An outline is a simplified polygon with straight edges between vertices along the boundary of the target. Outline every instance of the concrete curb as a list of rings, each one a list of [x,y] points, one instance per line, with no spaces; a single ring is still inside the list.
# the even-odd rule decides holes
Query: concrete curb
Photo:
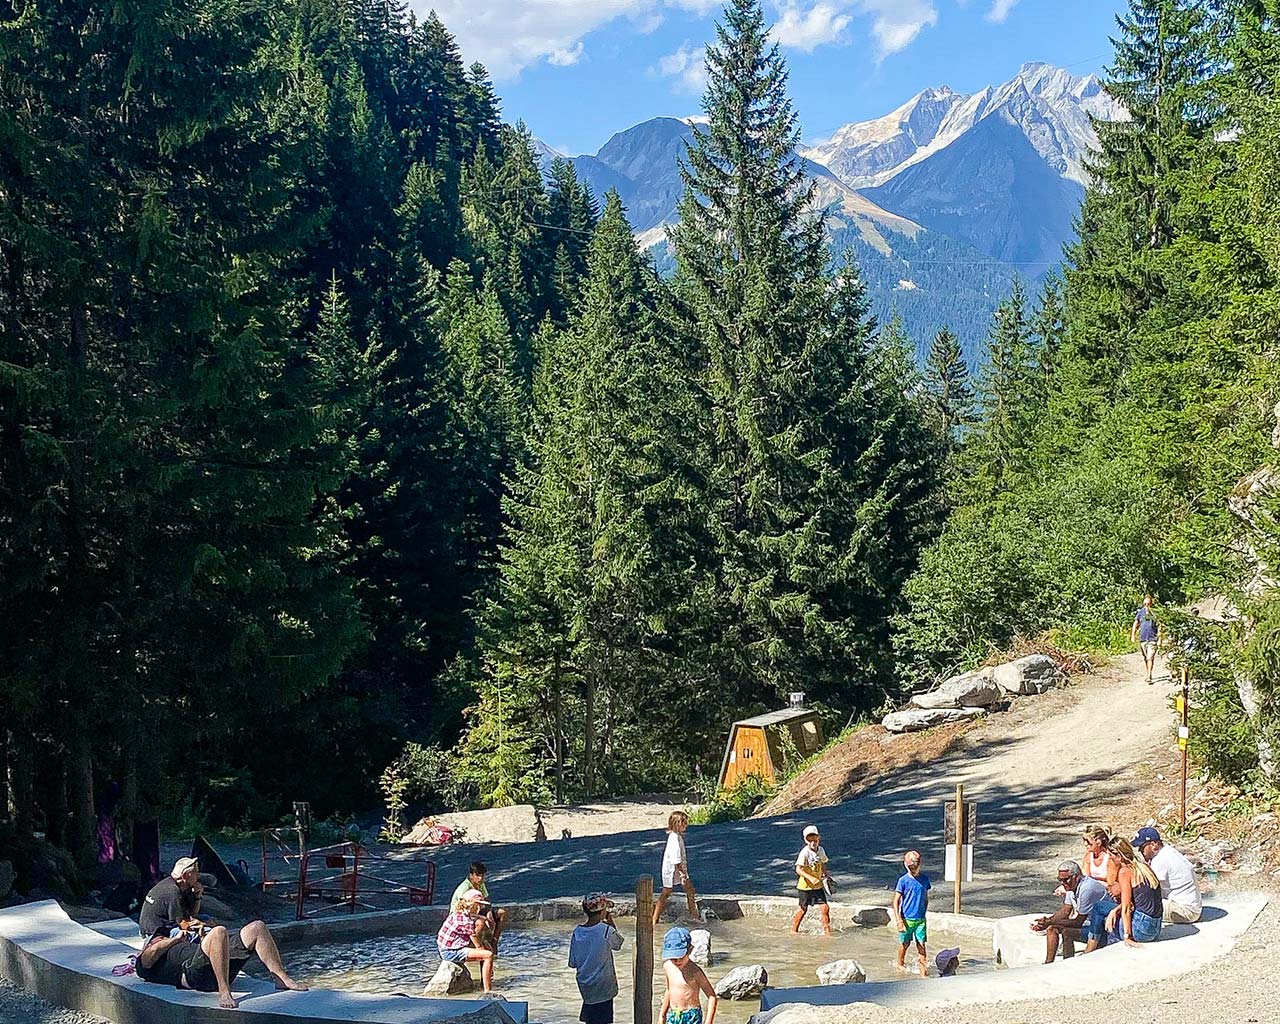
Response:
[[[1055,963],[947,978],[764,990],[761,1001],[761,1012],[793,1004],[831,1006],[863,1002],[901,1008],[918,1008],[980,1003],[1049,999],[1105,993],[1194,971],[1231,951],[1268,902],[1268,897],[1260,893],[1225,896],[1205,906],[1205,916],[1197,926],[1167,926],[1171,936],[1135,949],[1120,945]],[[941,918],[955,915],[930,914],[930,924],[951,930],[951,923],[943,925]]]
[[[0,909],[0,976],[55,1004],[106,1018],[118,1024],[230,1024],[248,1019],[256,1024],[324,1024],[346,1022],[374,1024],[526,1024],[528,1011],[525,1002],[495,1002],[320,990],[302,993],[280,992],[267,983],[241,976],[233,987],[236,997],[243,1000],[238,1010],[221,1010],[213,996],[145,983],[132,974],[117,978],[110,972],[136,951],[97,931],[71,921],[55,900]]]

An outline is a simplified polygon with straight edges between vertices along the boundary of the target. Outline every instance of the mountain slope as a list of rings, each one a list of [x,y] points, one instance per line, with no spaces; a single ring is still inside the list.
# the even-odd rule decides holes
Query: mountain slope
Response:
[[[1062,260],[1062,246],[1074,234],[1073,221],[1085,191],[1080,184],[1055,172],[1043,159],[1018,125],[1001,115],[984,119],[949,146],[902,171],[882,186],[862,190],[874,203],[931,229],[968,242],[985,255],[1025,268],[1026,276],[1037,277]]]

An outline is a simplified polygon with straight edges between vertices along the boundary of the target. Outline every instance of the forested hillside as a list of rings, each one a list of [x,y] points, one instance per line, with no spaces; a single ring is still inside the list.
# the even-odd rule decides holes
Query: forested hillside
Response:
[[[877,324],[855,261],[832,265],[812,204],[782,60],[756,0],[731,0],[708,58],[707,117],[686,155],[668,279],[638,250],[620,197],[590,195],[564,160],[545,179],[528,132],[506,125],[483,67],[466,67],[445,26],[385,0],[216,0],[126,6],[81,2],[0,7],[0,814],[87,857],[96,797],[118,782],[126,818],[186,812],[217,824],[274,820],[294,798],[339,815],[375,807],[383,768],[417,799],[473,805],[692,785],[717,767],[727,723],[801,691],[837,725],[899,692],[905,674],[941,670],[1025,630],[1122,624],[1145,587],[1170,603],[1234,581],[1226,498],[1238,478],[1266,461],[1276,385],[1279,144],[1274,0],[1137,0],[1121,27],[1108,88],[1134,120],[1100,127],[1103,148],[1064,281],[1012,295],[994,315],[984,373],[971,382],[954,333],[940,330],[920,371],[899,323]],[[1228,722],[1240,699],[1228,681],[1208,693],[1203,714]],[[1275,677],[1272,632],[1249,639],[1259,680]],[[1249,770],[1252,734],[1237,732],[1235,771]]]

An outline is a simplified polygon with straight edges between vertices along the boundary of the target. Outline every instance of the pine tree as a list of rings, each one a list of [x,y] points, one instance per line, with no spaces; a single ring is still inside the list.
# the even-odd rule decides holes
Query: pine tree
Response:
[[[896,601],[900,567],[913,561],[914,523],[900,504],[915,485],[898,474],[900,453],[882,432],[902,411],[901,393],[882,424],[865,320],[840,316],[857,303],[833,303],[820,223],[806,212],[812,189],[794,152],[800,140],[795,115],[786,94],[786,68],[777,48],[769,42],[759,2],[737,0],[728,5],[708,52],[707,129],[696,128],[683,173],[685,188],[678,225],[670,230],[678,290],[704,361],[712,418],[712,473],[707,503],[721,586],[711,612],[718,620],[717,638],[704,656],[708,671],[719,677],[726,702],[743,706],[771,703],[789,689],[804,689],[819,698],[854,699],[880,668],[887,638],[886,607]]]
[[[961,433],[971,422],[974,395],[970,382],[968,366],[963,357],[958,338],[947,326],[938,329],[931,344],[927,358],[925,371],[926,387],[939,433],[948,452],[954,451],[960,439]]]

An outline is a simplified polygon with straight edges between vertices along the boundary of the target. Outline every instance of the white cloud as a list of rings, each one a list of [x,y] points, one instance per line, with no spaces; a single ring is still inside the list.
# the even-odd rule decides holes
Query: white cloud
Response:
[[[708,79],[708,74],[705,61],[705,47],[695,46],[686,41],[676,51],[661,58],[656,65],[651,68],[649,73],[675,79],[674,87],[677,91],[700,95],[705,91]]]
[[[992,4],[986,16],[987,20],[996,23],[1001,23],[1005,21],[1011,11],[1017,4],[1020,0],[993,0]]]
[[[937,24],[937,12],[930,0],[860,0],[858,5],[864,12],[873,16],[872,34],[876,41],[879,57],[883,58],[900,51],[910,44],[924,28]]]
[[[583,54],[584,44],[582,40],[578,40],[572,46],[552,52],[547,58],[548,63],[557,66],[568,66],[578,63]]]
[[[840,13],[840,8],[828,2],[820,2],[804,12],[794,2],[787,2],[780,10],[778,19],[772,29],[772,36],[782,46],[812,52],[817,46],[839,42],[846,28],[852,20],[851,15]]]
[[[542,61],[561,66],[577,63],[587,55],[586,35],[620,19],[628,19],[634,31],[653,32],[669,10],[702,16],[716,15],[724,0],[482,0],[411,0],[420,17],[433,8],[456,40],[466,62],[481,61],[497,82],[513,79],[525,68]],[[934,0],[777,0],[779,18],[773,33],[782,45],[806,51],[846,38],[855,18],[868,15],[880,59],[904,48],[925,28],[937,22]],[[699,60],[696,65],[680,70],[682,88],[699,92],[706,79]],[[1006,14],[1018,0],[992,0],[991,16]]]

